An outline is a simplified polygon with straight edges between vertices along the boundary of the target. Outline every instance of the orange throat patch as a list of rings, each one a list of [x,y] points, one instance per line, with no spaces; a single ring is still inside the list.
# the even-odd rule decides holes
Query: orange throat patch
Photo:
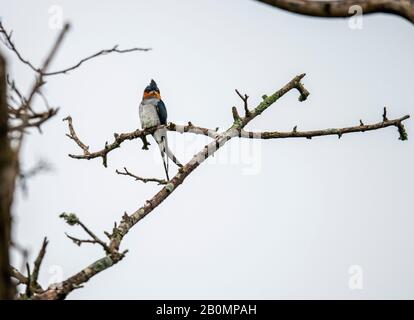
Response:
[[[149,99],[154,98],[161,99],[160,94],[160,93],[155,91],[152,91],[148,92],[144,92],[143,97],[143,99]]]

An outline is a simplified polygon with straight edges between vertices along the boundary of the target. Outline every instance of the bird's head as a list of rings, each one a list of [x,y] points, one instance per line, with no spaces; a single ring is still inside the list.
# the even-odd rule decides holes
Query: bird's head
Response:
[[[149,99],[154,98],[161,99],[160,92],[160,91],[155,81],[153,80],[151,80],[150,84],[145,88],[143,96],[143,99]]]

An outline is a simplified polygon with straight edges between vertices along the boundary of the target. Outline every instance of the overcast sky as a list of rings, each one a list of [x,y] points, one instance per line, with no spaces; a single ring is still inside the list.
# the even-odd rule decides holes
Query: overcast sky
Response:
[[[114,173],[125,166],[137,175],[164,178],[164,171],[154,142],[149,152],[141,150],[141,141],[128,142],[109,156],[109,168],[104,168],[99,160],[84,161],[71,159],[66,154],[79,152],[77,146],[65,136],[67,128],[62,118],[71,114],[80,137],[94,150],[99,149],[118,132],[129,132],[139,127],[138,106],[144,89],[152,77],[157,81],[171,121],[225,129],[232,123],[231,106],[243,107],[233,89],[248,93],[252,107],[261,101],[261,95],[273,93],[296,75],[305,72],[304,84],[311,94],[306,102],[298,103],[296,91],[289,93],[248,126],[253,130],[290,130],[297,124],[299,130],[338,127],[381,121],[382,108],[387,105],[390,118],[412,113],[414,27],[402,18],[383,14],[364,16],[362,29],[351,29],[346,19],[327,20],[294,15],[250,0],[64,1],[0,1],[1,17],[23,55],[39,66],[60,30],[50,28],[51,6],[57,4],[72,27],[51,69],[66,67],[99,50],[119,44],[121,48],[152,47],[153,51],[101,57],[64,76],[49,78],[45,91],[50,103],[61,108],[58,116],[46,124],[42,136],[34,131],[26,141],[22,166],[28,169],[44,158],[53,166],[53,171],[30,179],[28,196],[17,195],[13,238],[35,256],[45,235],[50,241],[41,276],[43,285],[69,277],[103,255],[102,249],[92,246],[76,247],[63,233],[84,236],[77,228],[68,226],[57,217],[63,211],[76,213],[84,223],[103,237],[103,230],[109,231],[124,212],[133,212],[161,188],[157,185],[143,184]],[[414,287],[413,145],[414,127],[410,119],[406,124],[409,141],[399,141],[396,128],[344,136],[294,140],[232,141],[194,172],[176,192],[130,231],[121,246],[130,252],[122,262],[90,280],[84,288],[71,293],[71,299],[227,298],[244,299],[308,298],[411,298]],[[209,140],[205,138],[169,133],[170,144],[180,161],[186,161]],[[11,74],[21,88],[27,90],[33,78],[32,72],[1,47],[8,59]],[[363,275],[362,289],[351,289],[349,272]],[[14,258],[17,267],[20,263],[17,253]]]

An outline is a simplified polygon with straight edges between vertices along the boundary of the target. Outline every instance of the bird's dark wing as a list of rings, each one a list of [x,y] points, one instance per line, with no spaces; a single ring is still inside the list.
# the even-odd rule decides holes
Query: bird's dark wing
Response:
[[[165,105],[163,101],[161,100],[159,100],[156,106],[157,113],[159,117],[160,121],[160,122],[162,125],[167,124],[167,110]]]

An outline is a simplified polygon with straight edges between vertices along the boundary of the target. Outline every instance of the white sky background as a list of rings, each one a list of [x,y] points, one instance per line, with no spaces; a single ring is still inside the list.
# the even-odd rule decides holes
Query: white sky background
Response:
[[[154,51],[101,57],[64,76],[50,78],[45,91],[51,104],[61,106],[58,116],[45,125],[43,136],[34,131],[24,146],[23,168],[29,168],[42,158],[52,164],[54,171],[29,180],[29,197],[18,196],[15,207],[14,239],[35,256],[45,234],[50,241],[41,276],[43,284],[70,276],[103,255],[101,248],[92,246],[76,247],[63,233],[84,236],[80,230],[66,225],[58,216],[63,211],[74,212],[96,232],[109,231],[124,211],[132,212],[159,190],[159,186],[139,183],[113,172],[125,166],[137,175],[165,177],[154,142],[150,152],[141,151],[141,141],[128,142],[109,155],[109,168],[105,169],[100,160],[82,161],[70,159],[66,154],[79,152],[77,146],[65,136],[68,127],[60,120],[70,114],[80,137],[96,150],[113,137],[114,132],[129,132],[139,127],[138,106],[144,88],[152,78],[156,79],[168,109],[170,121],[224,129],[232,123],[231,107],[236,104],[242,112],[241,101],[234,92],[235,87],[250,95],[252,107],[260,101],[263,94],[271,94],[299,73],[308,73],[303,82],[311,93],[308,101],[299,104],[296,91],[289,93],[248,126],[250,130],[268,130],[315,129],[353,125],[380,121],[383,106],[387,106],[390,119],[412,113],[414,27],[401,18],[382,14],[364,17],[362,30],[350,30],[347,20],[325,20],[294,15],[250,0],[204,1],[0,1],[0,14],[6,27],[14,30],[14,40],[24,56],[39,66],[59,31],[49,29],[49,7],[54,4],[62,6],[64,17],[73,25],[51,69],[65,67],[98,50],[119,44],[121,48],[151,47]],[[95,277],[83,288],[70,295],[71,299],[102,298],[154,299],[209,298],[265,299],[286,298],[411,298],[414,286],[413,147],[414,127],[410,119],[406,124],[409,141],[399,142],[396,128],[361,134],[298,140],[232,141],[212,159],[195,171],[175,193],[128,233],[121,247],[130,249],[125,260]],[[171,134],[169,140],[179,159],[187,160],[204,145],[207,139]],[[32,72],[2,48],[18,86],[27,90],[33,78]],[[359,264],[363,270],[363,290],[350,290],[348,268]]]

